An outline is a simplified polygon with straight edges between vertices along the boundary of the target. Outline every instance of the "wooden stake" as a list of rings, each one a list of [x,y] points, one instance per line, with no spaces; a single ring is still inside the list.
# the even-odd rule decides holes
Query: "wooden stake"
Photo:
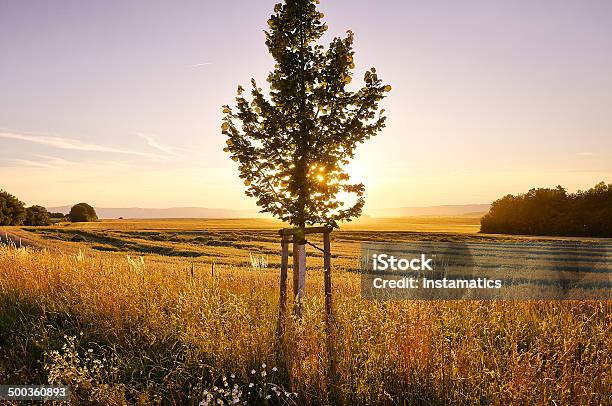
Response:
[[[332,297],[331,268],[331,248],[330,237],[331,229],[324,233],[323,245],[324,253],[324,278],[325,300],[327,344],[328,360],[328,390],[330,395],[330,399],[336,404],[339,400],[337,389],[337,381],[336,368],[335,349],[334,345],[335,341],[335,334],[333,322]]]
[[[299,258],[299,253],[298,246],[299,245],[294,242],[292,243],[293,247],[292,256],[293,264],[292,268],[293,276],[293,296],[294,300],[297,297],[298,293],[298,280]]]
[[[279,316],[278,329],[279,336],[283,334],[285,325],[286,312],[287,292],[287,281],[288,259],[289,252],[288,247],[288,242],[287,237],[283,236],[281,243],[281,259],[280,282]]]
[[[325,296],[326,318],[327,327],[331,326],[333,314],[332,313],[332,295],[331,272],[331,254],[330,233],[325,231],[324,236],[324,242],[323,246],[324,252],[324,282]]]
[[[303,303],[305,291],[306,275],[306,257],[305,244],[296,244],[294,241],[294,254],[295,256],[297,251],[297,268],[294,268],[294,284],[297,280],[297,285],[295,297],[296,298],[295,309],[295,314],[300,318],[302,314]],[[296,258],[294,258],[294,265],[296,262]]]

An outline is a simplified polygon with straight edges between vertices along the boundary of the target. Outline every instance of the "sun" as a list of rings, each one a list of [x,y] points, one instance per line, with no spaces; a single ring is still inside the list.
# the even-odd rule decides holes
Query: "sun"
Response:
[[[363,167],[359,161],[354,160],[344,167],[346,172],[350,178],[349,183],[364,183],[365,179],[365,172]]]

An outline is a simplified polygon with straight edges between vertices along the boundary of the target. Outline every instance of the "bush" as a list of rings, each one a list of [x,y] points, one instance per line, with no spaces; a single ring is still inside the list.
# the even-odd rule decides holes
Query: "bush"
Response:
[[[27,208],[26,211],[26,217],[23,225],[30,226],[47,226],[51,224],[49,214],[45,207],[34,205]]]
[[[0,189],[0,226],[6,226],[21,225],[26,217],[26,213],[25,204],[16,197],[5,191]]]
[[[72,207],[68,216],[71,222],[85,222],[96,221],[98,218],[96,213],[93,207],[86,203],[78,203]]]

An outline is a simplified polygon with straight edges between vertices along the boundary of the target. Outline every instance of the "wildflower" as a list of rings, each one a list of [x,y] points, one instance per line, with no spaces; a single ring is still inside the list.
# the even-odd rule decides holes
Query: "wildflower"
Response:
[[[262,363],[262,368],[266,369],[264,368],[266,368],[266,364],[264,363]]]
[[[277,372],[278,371],[277,367],[273,367],[272,370],[273,372]]]
[[[257,372],[253,369],[251,372],[252,375],[253,373],[253,375]]]

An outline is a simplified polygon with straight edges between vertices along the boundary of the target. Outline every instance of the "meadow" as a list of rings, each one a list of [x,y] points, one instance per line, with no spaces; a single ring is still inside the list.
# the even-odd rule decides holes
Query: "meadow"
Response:
[[[231,402],[237,394],[252,404],[428,404],[502,405],[515,404],[612,404],[612,304],[608,301],[573,302],[399,301],[362,300],[358,267],[361,241],[454,241],[477,242],[548,241],[552,239],[476,234],[479,219],[470,217],[425,217],[398,219],[364,219],[332,233],[332,275],[335,324],[333,340],[328,342],[325,329],[322,260],[320,252],[309,248],[305,309],[302,319],[290,317],[281,340],[277,336],[280,222],[261,219],[108,220],[81,224],[60,223],[49,227],[6,227],[0,230],[4,243],[0,247],[0,384],[63,383],[72,386],[72,404],[200,404],[213,392]],[[330,356],[335,361],[335,374],[329,373]]]

